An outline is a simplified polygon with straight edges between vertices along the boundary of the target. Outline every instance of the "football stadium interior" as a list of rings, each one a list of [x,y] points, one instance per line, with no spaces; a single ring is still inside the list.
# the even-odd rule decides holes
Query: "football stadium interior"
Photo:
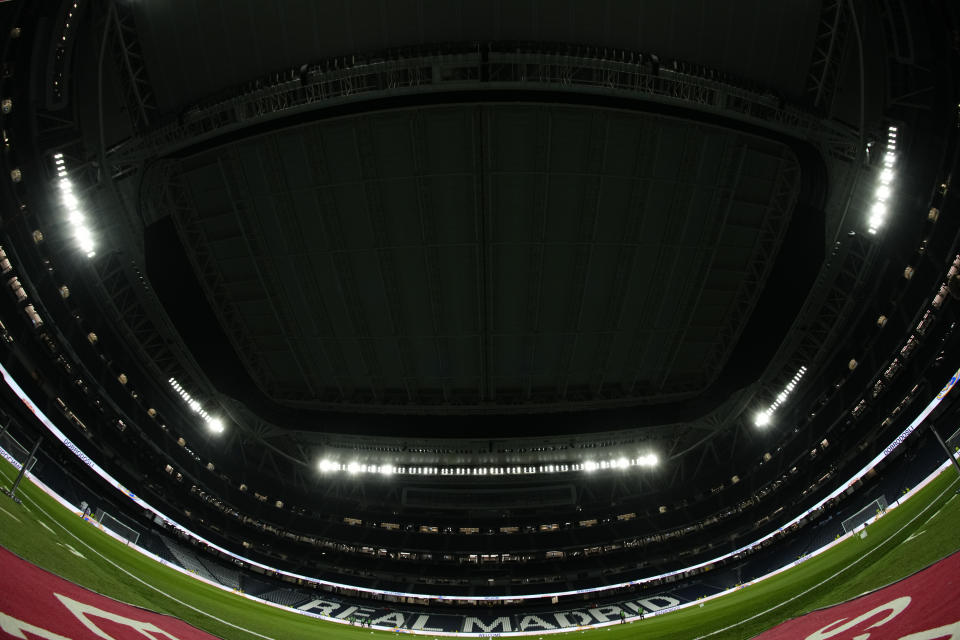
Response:
[[[631,1],[543,0],[285,0],[250,2],[199,0],[10,0],[1,3],[0,338],[0,485],[18,501],[0,496],[0,544],[30,562],[120,601],[173,615],[220,637],[283,639],[377,633],[497,635],[631,630],[635,637],[751,637],[792,616],[889,584],[960,550],[960,482],[947,454],[960,448],[960,330],[960,197],[960,6],[948,0]],[[854,566],[900,568],[832,593],[827,578]],[[771,586],[750,605],[705,618],[703,613],[761,579]],[[12,588],[0,588],[0,638],[11,632]],[[929,539],[902,561],[885,556],[923,533]],[[139,591],[151,589],[181,598],[165,604]]]

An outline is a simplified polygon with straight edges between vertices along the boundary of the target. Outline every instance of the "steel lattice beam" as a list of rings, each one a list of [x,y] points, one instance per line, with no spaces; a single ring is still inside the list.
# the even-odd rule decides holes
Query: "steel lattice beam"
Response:
[[[828,113],[835,93],[847,36],[849,31],[849,19],[846,0],[827,0],[822,6],[812,58],[807,77],[807,91],[814,108]]]
[[[407,95],[468,89],[564,90],[620,97],[686,107],[761,126],[805,140],[828,135],[856,138],[849,128],[787,105],[768,93],[760,93],[704,76],[667,69],[654,70],[633,52],[613,51],[611,57],[593,58],[561,52],[553,56],[513,47],[509,51],[450,55],[439,52],[432,56],[395,58],[335,69],[312,68],[305,85],[294,71],[279,75],[265,87],[261,82],[231,99],[193,108],[183,119],[130,139],[112,153],[114,163],[162,157],[204,141],[287,115],[385,96]]]
[[[107,0],[105,29],[107,29],[113,55],[126,104],[131,115],[134,132],[144,132],[149,130],[157,111],[156,99],[148,76],[142,51],[140,46],[132,9],[127,3]]]
[[[162,176],[164,182],[163,192],[166,197],[166,204],[173,213],[173,220],[190,251],[187,252],[196,272],[201,275],[201,281],[207,283],[216,302],[214,309],[223,325],[227,328],[232,339],[239,342],[235,345],[237,352],[246,356],[246,364],[258,375],[260,380],[270,380],[265,369],[256,357],[257,351],[254,344],[247,340],[240,317],[226,293],[226,288],[218,269],[216,259],[209,249],[210,245],[200,221],[190,195],[179,174],[172,164],[168,164],[164,169]]]
[[[780,158],[773,197],[769,203],[761,225],[760,234],[742,286],[735,297],[733,315],[741,320],[729,323],[721,328],[721,345],[730,345],[737,341],[746,324],[745,320],[752,312],[757,300],[752,292],[758,290],[764,286],[767,274],[766,269],[774,262],[787,229],[786,221],[792,214],[799,190],[799,166]],[[716,347],[708,361],[711,370],[715,370],[727,350]]]
[[[111,320],[112,328],[126,336],[126,342],[141,353],[141,361],[164,379],[179,370],[177,354],[171,349],[170,342],[164,339],[153,318],[147,313],[136,284],[140,276],[132,271],[133,267],[121,254],[111,253],[90,262],[96,277],[93,284],[102,294],[96,298],[102,301],[101,308]]]

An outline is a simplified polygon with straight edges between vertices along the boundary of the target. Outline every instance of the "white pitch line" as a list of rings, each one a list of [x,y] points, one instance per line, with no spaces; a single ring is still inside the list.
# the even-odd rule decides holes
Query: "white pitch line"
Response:
[[[215,616],[175,597],[135,575],[102,554],[67,528],[48,513],[37,502],[31,500],[39,511],[45,515],[56,524],[81,544],[116,568],[137,581],[160,594],[177,603],[220,623],[266,640],[276,640],[275,638],[250,630]],[[25,497],[22,499],[31,499]]]
[[[920,526],[924,526],[938,516],[946,507],[951,501],[957,497],[956,493],[955,495],[950,498],[931,516]]]
[[[929,523],[942,512],[945,505],[939,509],[924,522],[922,526],[923,526]]]
[[[918,537],[924,533],[925,533],[925,529],[919,531],[912,534],[911,535],[911,536],[904,540],[901,544],[905,544]]]
[[[2,507],[0,507],[0,511],[1,510],[9,516],[18,522],[21,522],[19,518],[18,518],[13,514],[8,511]]]
[[[952,489],[957,480],[954,480],[927,506],[893,534],[889,536],[874,548],[844,567],[808,589],[766,610],[728,626],[697,637],[693,640],[700,640],[731,629],[771,612],[801,597],[823,585],[865,559],[896,537],[929,509],[948,491]]]
[[[44,522],[41,520],[37,519],[37,522],[48,531],[49,531],[51,535],[56,536],[56,532]]]

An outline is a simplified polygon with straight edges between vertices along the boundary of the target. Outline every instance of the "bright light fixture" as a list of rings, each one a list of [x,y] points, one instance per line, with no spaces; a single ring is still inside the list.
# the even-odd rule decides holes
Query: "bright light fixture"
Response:
[[[91,229],[87,226],[86,219],[81,210],[79,199],[73,194],[73,186],[68,174],[62,154],[54,154],[58,180],[58,184],[61,194],[61,201],[67,212],[67,219],[72,228],[74,237],[79,248],[89,257],[95,256],[95,245]]]
[[[475,476],[530,475],[541,473],[563,473],[581,471],[591,472],[599,470],[616,469],[627,469],[631,467],[655,467],[659,461],[655,454],[648,453],[634,458],[623,456],[617,458],[598,461],[589,460],[577,463],[555,463],[524,466],[490,467],[483,466],[471,467],[434,467],[398,465],[391,463],[378,464],[355,461],[346,464],[340,463],[324,458],[318,461],[317,467],[320,472],[327,473],[345,471],[351,475],[370,474],[377,474],[385,476],[399,475],[422,476]]]
[[[868,220],[868,230],[869,234],[875,234],[885,221],[887,210],[886,202],[891,198],[892,194],[891,184],[894,176],[893,168],[896,161],[896,153],[898,130],[894,124],[888,127],[888,137],[886,143],[886,149],[882,162],[883,166],[879,175],[879,183],[874,196],[874,203],[870,209],[871,213]]]
[[[168,378],[168,383],[181,398],[189,409],[205,420],[208,428],[211,432],[217,434],[222,433],[225,429],[225,423],[221,418],[210,415],[202,406],[199,401],[193,398],[174,377]]]
[[[758,427],[764,427],[770,424],[774,412],[786,401],[797,385],[807,370],[806,366],[801,366],[800,368],[776,397],[769,407],[758,412],[754,418],[754,424]]]

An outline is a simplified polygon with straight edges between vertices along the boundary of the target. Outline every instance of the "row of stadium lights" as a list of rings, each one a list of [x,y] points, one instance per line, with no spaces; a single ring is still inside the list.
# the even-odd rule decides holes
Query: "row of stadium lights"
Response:
[[[80,209],[79,198],[74,194],[72,181],[69,179],[62,152],[53,156],[58,178],[58,184],[61,196],[61,201],[67,211],[67,218],[79,248],[90,258],[95,257],[95,249],[92,232],[87,225],[86,217]]]
[[[283,577],[303,581],[307,584],[353,589],[359,592],[383,595],[441,600],[462,599],[473,602],[488,602],[518,599],[523,600],[591,593],[605,592],[646,583],[650,583],[712,565],[758,547],[817,511],[875,469],[880,462],[892,454],[905,439],[921,425],[953,389],[960,378],[960,370],[956,371],[944,387],[899,435],[888,446],[846,481],[838,484],[837,488],[775,530],[750,543],[699,563],[624,583],[607,585],[574,591],[516,594],[505,596],[470,596],[464,597],[394,591],[359,585],[354,586],[331,582],[322,578],[293,573],[282,568],[264,564],[254,559],[237,554],[199,535],[175,521],[138,496],[133,494],[92,460],[57,428],[0,363],[0,377],[56,439],[62,443],[86,465],[113,487],[184,536],[194,541],[207,545],[218,552],[257,569],[275,573]]]
[[[609,460],[595,461],[589,460],[579,463],[537,465],[498,467],[429,467],[382,464],[368,464],[357,462],[343,463],[327,459],[321,460],[318,464],[319,470],[324,473],[334,473],[345,472],[352,475],[360,474],[399,475],[448,476],[474,477],[479,476],[524,475],[577,472],[590,472],[612,469],[627,469],[633,467],[654,467],[660,462],[655,454],[647,454],[634,458],[625,457]]]
[[[879,179],[879,184],[875,192],[874,200],[870,210],[870,217],[868,221],[868,230],[870,234],[876,234],[877,230],[885,221],[889,205],[889,200],[892,194],[891,186],[894,175],[893,169],[896,158],[897,138],[898,130],[896,126],[892,125],[888,127],[888,135],[885,152],[882,161],[883,167],[880,172]]]
[[[767,426],[771,421],[773,413],[785,402],[807,371],[807,366],[801,366],[797,372],[775,399],[771,405],[757,413],[755,417],[755,425],[759,427]]]
[[[188,407],[195,413],[205,420],[207,426],[210,431],[216,434],[223,433],[225,427],[223,421],[219,418],[210,415],[197,400],[192,397],[180,384],[175,378],[171,377],[168,382],[171,386],[180,396]]]

